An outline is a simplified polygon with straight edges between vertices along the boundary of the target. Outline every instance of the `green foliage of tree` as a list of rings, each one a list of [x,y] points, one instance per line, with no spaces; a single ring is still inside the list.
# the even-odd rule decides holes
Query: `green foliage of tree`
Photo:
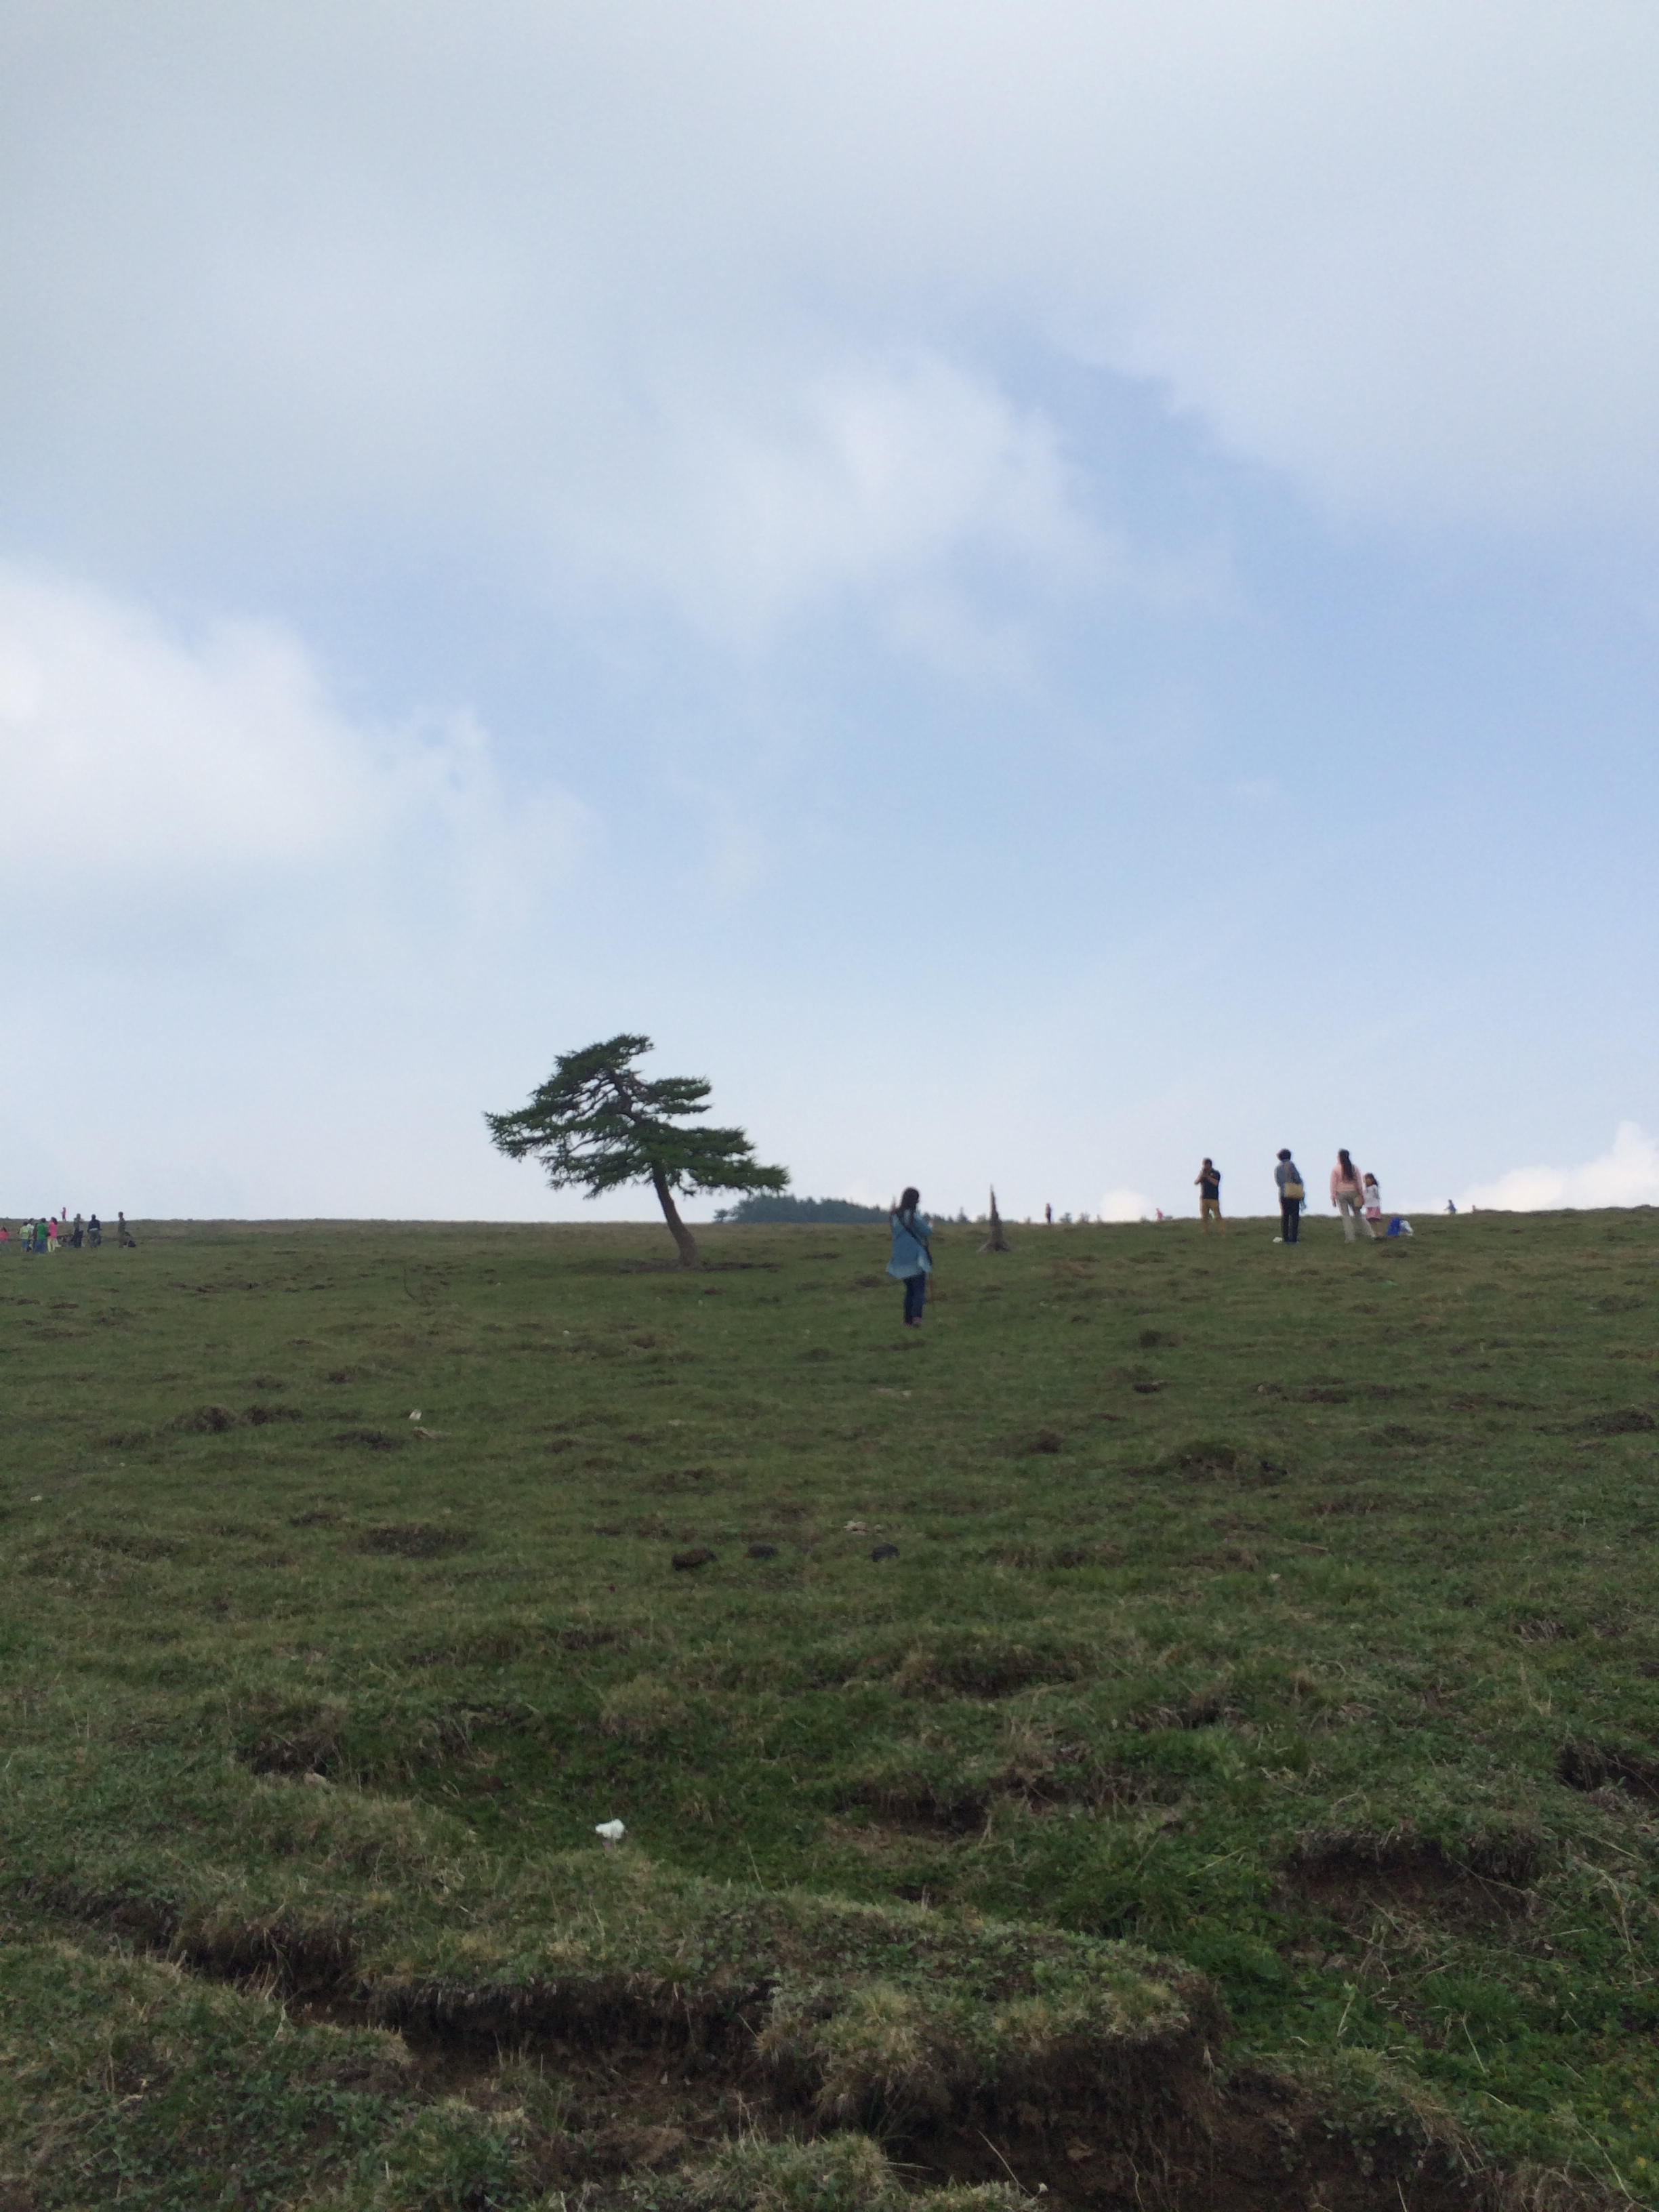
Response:
[[[558,1058],[553,1073],[521,1109],[484,1115],[495,1146],[511,1158],[536,1157],[554,1188],[579,1187],[590,1197],[639,1182],[652,1184],[684,1267],[698,1265],[697,1244],[676,1207],[674,1193],[694,1196],[703,1191],[781,1192],[790,1181],[787,1169],[760,1164],[742,1129],[698,1126],[691,1119],[707,1113],[710,1084],[698,1079],[669,1078],[647,1082],[635,1065],[653,1045],[645,1035],[625,1033]]]

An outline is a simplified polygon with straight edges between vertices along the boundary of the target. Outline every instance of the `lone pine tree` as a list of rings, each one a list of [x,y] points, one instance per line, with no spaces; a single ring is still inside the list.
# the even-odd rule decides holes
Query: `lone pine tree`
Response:
[[[494,1144],[511,1158],[538,1158],[553,1188],[579,1187],[590,1197],[635,1182],[651,1182],[685,1267],[698,1265],[697,1246],[675,1205],[675,1192],[692,1197],[703,1191],[776,1192],[787,1188],[788,1170],[759,1164],[743,1130],[696,1126],[691,1119],[707,1113],[710,1084],[696,1079],[644,1079],[634,1064],[653,1047],[646,1036],[625,1033],[558,1058],[553,1073],[518,1111],[484,1115]]]

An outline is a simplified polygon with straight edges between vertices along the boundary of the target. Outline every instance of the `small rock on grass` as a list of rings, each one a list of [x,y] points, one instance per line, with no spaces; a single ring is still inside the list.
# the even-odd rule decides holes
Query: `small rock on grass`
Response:
[[[868,1555],[872,1562],[879,1562],[899,1557],[898,1547],[891,1543],[884,1542],[875,1546]]]
[[[697,1547],[678,1552],[672,1555],[672,1565],[677,1571],[687,1571],[697,1569],[713,1562],[715,1556],[712,1550],[705,1547]]]

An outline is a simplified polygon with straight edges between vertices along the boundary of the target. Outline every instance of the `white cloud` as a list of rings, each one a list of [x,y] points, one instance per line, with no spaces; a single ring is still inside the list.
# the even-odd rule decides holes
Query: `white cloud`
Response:
[[[0,1059],[0,1123],[8,1130],[9,1204],[35,1204],[40,1182],[105,1209],[200,1213],[538,1212],[545,1202],[537,1179],[496,1158],[483,1138],[480,1107],[512,1095],[525,1054],[544,1051],[546,978],[598,975],[592,994],[620,996],[584,921],[592,823],[582,806],[552,783],[516,791],[498,773],[489,737],[465,709],[397,726],[348,712],[301,639],[276,625],[234,621],[184,635],[146,610],[66,580],[0,566],[1,1002],[14,1035],[45,1042]]]
[[[185,0],[130,11],[73,0],[13,8],[0,31],[0,120],[11,156],[0,226],[0,332],[7,473],[35,510],[124,542],[196,541],[240,514],[485,543],[527,575],[665,587],[722,635],[750,634],[816,591],[886,586],[975,545],[997,548],[1062,589],[1096,558],[1040,414],[1010,404],[982,364],[1049,345],[1157,384],[1236,452],[1285,471],[1317,497],[1367,511],[1504,520],[1603,514],[1659,524],[1659,295],[1648,279],[1659,245],[1659,17],[1644,3],[1285,0],[1267,12],[1206,0],[1175,10],[1147,0],[924,0],[898,14],[862,0],[830,12],[624,0],[598,12],[492,5],[459,15],[356,0],[317,9],[203,12]]]
[[[1460,1202],[1466,1208],[1527,1211],[1659,1205],[1659,1146],[1634,1121],[1620,1123],[1611,1149],[1598,1158],[1575,1168],[1558,1169],[1540,1165],[1514,1170],[1492,1182],[1471,1186]]]
[[[0,807],[17,863],[0,872],[0,901],[114,916],[125,927],[147,908],[260,900],[274,884],[321,883],[377,889],[387,862],[420,852],[429,888],[454,887],[481,853],[489,853],[488,879],[501,879],[503,847],[532,837],[542,872],[568,865],[582,830],[582,809],[555,790],[510,809],[499,788],[488,738],[465,712],[412,729],[359,724],[335,704],[302,641],[274,623],[222,621],[193,641],[173,635],[149,612],[72,582],[0,565]]]
[[[1132,1222],[1152,1218],[1156,1210],[1154,1201],[1145,1194],[1128,1187],[1116,1187],[1106,1192],[1100,1203],[1098,1218],[1103,1222],[1116,1223]]]
[[[744,415],[721,395],[668,393],[648,426],[649,465],[606,485],[604,500],[563,519],[566,557],[653,581],[687,620],[722,641],[752,644],[799,611],[848,593],[898,600],[900,612],[941,573],[976,556],[1066,592],[1113,576],[1122,556],[1081,514],[1052,428],[1038,413],[1015,408],[994,384],[924,350],[817,377]]]

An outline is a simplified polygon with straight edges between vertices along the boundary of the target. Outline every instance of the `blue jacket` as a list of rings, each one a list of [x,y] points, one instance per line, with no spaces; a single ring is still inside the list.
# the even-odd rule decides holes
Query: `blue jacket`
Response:
[[[891,1217],[892,1255],[886,1271],[890,1276],[902,1279],[932,1272],[931,1260],[925,1240],[931,1235],[931,1222],[918,1212],[914,1216],[915,1231],[906,1228],[897,1212]]]

